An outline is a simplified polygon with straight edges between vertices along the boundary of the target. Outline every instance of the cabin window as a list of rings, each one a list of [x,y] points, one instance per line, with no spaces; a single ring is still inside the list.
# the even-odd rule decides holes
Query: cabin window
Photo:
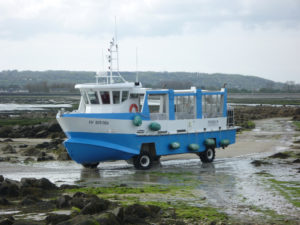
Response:
[[[223,113],[224,96],[222,95],[203,95],[202,98],[202,113],[204,118],[209,118],[222,117]]]
[[[195,96],[175,96],[175,102],[174,100],[175,106],[175,118],[178,119],[194,119],[195,117]]]
[[[110,98],[109,91],[101,91],[100,94],[101,96],[102,104],[110,104]]]
[[[87,93],[91,104],[99,104],[99,102],[98,93],[95,91],[90,91]]]
[[[135,99],[139,97],[139,96],[140,95],[131,93],[130,95],[130,99]]]
[[[166,94],[149,94],[148,97],[148,103],[150,114],[151,121],[152,120],[164,120],[168,119],[168,95]]]
[[[112,91],[113,99],[113,104],[119,104],[120,102],[120,91]]]
[[[126,101],[128,98],[128,93],[130,92],[126,91],[122,91],[122,102]]]

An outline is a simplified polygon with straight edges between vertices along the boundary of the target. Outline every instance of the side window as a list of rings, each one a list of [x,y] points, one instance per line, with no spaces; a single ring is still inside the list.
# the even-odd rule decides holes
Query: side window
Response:
[[[202,96],[202,113],[204,118],[210,118],[221,117],[223,113],[223,108],[224,96],[222,95],[206,95]]]
[[[175,104],[175,118],[178,119],[194,119],[196,115],[195,114],[195,96],[175,96],[174,102]]]
[[[126,101],[128,98],[128,91],[122,91],[122,102]]]
[[[120,102],[120,91],[114,91],[112,92],[113,98],[113,104],[119,104]]]
[[[89,91],[88,94],[89,99],[91,104],[99,104],[99,100],[97,92],[91,91]]]
[[[150,114],[150,115],[151,120],[164,120],[168,119],[168,114],[167,110],[168,106],[168,95],[166,94],[149,94],[148,97],[148,103]]]
[[[101,91],[100,94],[101,96],[102,104],[110,104],[110,98],[109,91]]]

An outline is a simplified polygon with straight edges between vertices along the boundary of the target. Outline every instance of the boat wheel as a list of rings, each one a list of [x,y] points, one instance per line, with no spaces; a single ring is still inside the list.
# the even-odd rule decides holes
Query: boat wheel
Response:
[[[92,169],[97,168],[98,164],[99,166],[99,161],[98,163],[92,163],[82,164],[85,168],[89,168]]]
[[[133,163],[136,169],[146,170],[151,168],[153,163],[153,159],[151,155],[149,154],[151,153],[145,152],[141,152],[143,153],[139,153],[141,154],[133,158]]]
[[[198,154],[203,164],[204,163],[209,163],[213,162],[213,161],[215,157],[215,149],[213,148],[207,148],[205,151]]]

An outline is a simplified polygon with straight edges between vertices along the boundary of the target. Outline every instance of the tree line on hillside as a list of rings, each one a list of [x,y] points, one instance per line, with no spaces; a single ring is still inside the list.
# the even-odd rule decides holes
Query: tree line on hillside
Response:
[[[144,87],[157,88],[183,89],[187,89],[193,86],[202,89],[216,90],[222,88],[225,84],[229,91],[233,93],[248,93],[259,92],[263,93],[292,92],[296,93],[300,92],[300,84],[298,84],[293,81],[288,81],[284,83],[276,82],[258,77],[252,76],[247,76],[235,74],[211,74],[199,73],[177,72],[154,72],[148,71],[146,72],[139,72],[139,79],[143,84]],[[9,70],[0,72],[0,91],[15,92],[22,90],[27,91],[32,93],[37,92],[43,92],[47,93],[58,92],[75,92],[74,84],[79,83],[88,83],[95,82],[95,72],[77,71],[26,71]],[[120,72],[127,81],[132,82],[136,79],[136,72],[128,72]]]

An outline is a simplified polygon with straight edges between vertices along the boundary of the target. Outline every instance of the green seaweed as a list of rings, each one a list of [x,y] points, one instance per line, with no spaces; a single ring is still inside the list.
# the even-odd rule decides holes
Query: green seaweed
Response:
[[[70,192],[82,192],[90,194],[100,195],[111,194],[136,194],[155,193],[159,193],[164,194],[173,192],[190,190],[193,187],[169,185],[164,186],[160,185],[146,185],[142,187],[112,186],[114,187],[87,187],[72,189],[70,189]]]
[[[300,208],[300,182],[296,181],[280,181],[273,179],[269,179],[267,180],[271,183],[271,187],[275,189],[277,191],[287,200],[296,207]]]

